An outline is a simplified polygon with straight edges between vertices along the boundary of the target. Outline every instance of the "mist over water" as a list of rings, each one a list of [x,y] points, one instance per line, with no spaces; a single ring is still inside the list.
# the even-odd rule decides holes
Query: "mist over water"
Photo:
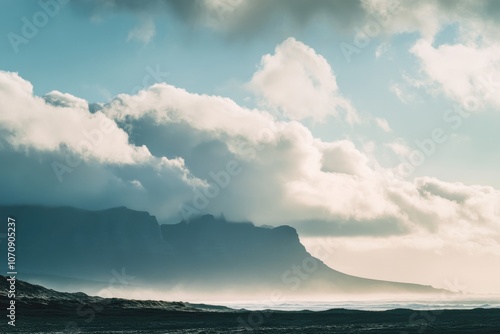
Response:
[[[450,300],[446,301],[429,299],[423,300],[390,300],[392,299],[382,300],[332,301],[289,301],[276,304],[270,303],[260,303],[252,301],[232,302],[210,302],[209,304],[224,306],[236,309],[257,310],[267,310],[265,309],[284,311],[301,311],[305,310],[312,311],[323,311],[333,309],[343,309],[373,311],[383,311],[397,309],[428,310],[436,310],[447,309],[451,310],[483,308],[500,308],[500,296],[494,299],[462,299]]]
[[[251,311],[258,310],[299,311],[323,311],[333,309],[342,309],[372,311],[383,311],[397,309],[428,310],[465,310],[479,308],[500,308],[500,295],[470,294],[464,294],[447,291],[437,294],[341,294],[320,296],[316,295],[287,295],[278,290],[263,292],[222,291],[215,293],[208,291],[193,293],[180,289],[165,291],[142,289],[122,289],[113,291],[113,297],[129,299],[144,300],[182,301],[192,303],[198,303],[228,307],[234,309],[243,309]],[[96,295],[104,297],[109,296],[109,291],[101,290]]]

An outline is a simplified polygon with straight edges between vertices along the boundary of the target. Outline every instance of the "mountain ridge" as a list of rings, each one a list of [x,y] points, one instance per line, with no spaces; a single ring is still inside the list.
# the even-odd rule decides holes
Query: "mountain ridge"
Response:
[[[259,227],[250,222],[232,222],[209,215],[204,215],[176,224],[160,225],[155,217],[144,211],[137,211],[122,207],[93,211],[68,207],[55,207],[20,205],[16,206],[0,206],[0,215],[16,218],[17,223],[18,269],[21,277],[38,278],[38,282],[51,285],[50,275],[62,277],[77,277],[84,280],[107,282],[125,269],[129,276],[136,278],[134,284],[166,290],[179,288],[195,292],[204,290],[249,292],[256,291],[269,291],[278,288],[292,295],[302,294],[349,293],[436,293],[441,291],[428,286],[363,278],[342,273],[325,265],[321,260],[310,255],[300,241],[297,231],[292,226]],[[1,234],[6,227],[0,226]],[[78,288],[74,285],[67,290]]]

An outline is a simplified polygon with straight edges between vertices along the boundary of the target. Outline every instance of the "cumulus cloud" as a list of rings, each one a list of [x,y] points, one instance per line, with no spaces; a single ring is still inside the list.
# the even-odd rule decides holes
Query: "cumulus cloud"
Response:
[[[85,110],[89,109],[89,105],[86,100],[79,98],[67,93],[62,93],[58,91],[52,91],[47,93],[43,98],[47,103],[57,107],[62,107],[78,109]]]
[[[359,118],[354,108],[348,100],[341,96],[333,70],[325,59],[311,48],[293,38],[289,38],[276,47],[274,55],[267,54],[262,58],[259,70],[254,75],[249,84],[249,88],[261,98],[261,105],[273,109],[280,110],[284,115],[293,120],[300,120],[308,118],[318,121],[324,120],[327,115],[339,115],[340,111],[344,113],[348,123],[358,122]]]
[[[61,205],[65,204],[83,207],[99,207],[119,204],[137,208],[139,203],[143,203],[145,207],[165,214],[165,208],[173,209],[174,203],[180,204],[183,198],[190,198],[192,187],[204,187],[204,182],[192,176],[181,158],[169,159],[163,156],[153,156],[145,146],[137,146],[130,143],[128,134],[111,119],[99,111],[93,113],[89,111],[87,102],[72,95],[53,91],[43,98],[33,95],[33,86],[14,72],[0,72],[0,99],[5,102],[0,106],[0,148],[2,159],[9,162],[2,165],[1,176],[5,189],[10,195],[6,200],[10,203],[31,203]],[[28,186],[24,186],[27,175],[32,175]],[[142,183],[143,187],[134,187],[134,180]],[[169,191],[177,194],[178,198],[169,198]],[[161,197],[154,198],[163,186]],[[143,201],[147,198],[151,200],[148,205]]]
[[[497,1],[492,0],[478,1],[463,0],[450,2],[445,0],[437,1],[412,1],[402,0],[397,2],[398,13],[384,23],[384,32],[390,35],[407,32],[418,32],[420,37],[410,50],[420,63],[423,76],[415,86],[426,88],[430,93],[442,92],[451,99],[470,109],[479,110],[489,106],[498,107],[500,101],[496,92],[500,84],[499,56],[500,44],[497,33],[499,26],[497,18],[500,8]],[[363,5],[364,10],[368,13],[381,16],[385,14],[393,1],[387,0],[364,0]],[[389,88],[404,104],[414,101],[414,96],[401,85],[393,83]],[[436,40],[437,35],[446,28],[454,35],[453,42],[446,44],[439,44]]]
[[[322,155],[322,171],[330,173],[340,173],[359,176],[368,175],[370,172],[368,165],[368,158],[358,150],[352,142],[347,140],[341,140],[341,141],[325,143],[320,141],[317,144]]]
[[[80,99],[67,94],[52,92],[46,96],[46,100],[33,96],[33,88],[29,82],[25,81],[15,73],[0,72],[0,98],[5,102],[2,106],[3,111],[0,115],[0,119],[4,133],[4,140],[15,148],[32,148],[43,151],[55,151],[65,147],[88,159],[94,159],[104,163],[135,163],[145,161],[151,157],[146,147],[129,146],[127,134],[101,112],[90,114],[87,103]],[[106,135],[106,140],[101,139]]]
[[[306,224],[318,233],[335,235],[347,230],[349,235],[369,234],[379,236],[420,234],[467,241],[475,245],[486,243],[498,246],[500,239],[499,191],[490,187],[470,186],[427,178],[404,180],[392,174],[390,169],[383,168],[364,146],[347,139],[327,141],[316,138],[307,127],[293,119],[277,120],[267,106],[287,109],[303,118],[305,114],[274,95],[281,84],[283,91],[313,94],[315,98],[307,97],[310,106],[299,99],[297,103],[310,111],[316,101],[320,106],[340,99],[334,76],[328,63],[312,49],[292,38],[278,46],[275,55],[267,55],[252,80],[262,94],[269,94],[266,105],[259,109],[248,109],[225,97],[191,93],[185,90],[165,83],[157,84],[132,95],[122,94],[91,112],[84,101],[68,94],[53,91],[43,98],[34,96],[31,84],[13,73],[0,72],[0,98],[6,102],[0,106],[1,133],[0,154],[10,165],[2,164],[0,178],[11,196],[9,201],[49,204],[68,204],[92,208],[108,205],[122,205],[149,211],[163,220],[179,220],[179,204],[188,205],[202,212],[223,213],[230,219],[249,219],[259,224]],[[272,76],[265,77],[266,71],[277,71],[276,78],[287,77],[285,68],[293,73],[296,83],[290,87],[288,80],[268,83]],[[63,182],[59,182],[52,168],[54,160],[70,166]],[[17,186],[24,183],[26,175],[31,175],[30,188]],[[98,145],[80,144],[93,139]],[[78,158],[86,163],[72,167]],[[112,132],[102,131],[102,121]],[[48,189],[54,189],[49,195],[42,192]],[[103,134],[94,134],[99,128]],[[393,146],[403,154],[401,147]]]
[[[471,111],[476,111],[487,106],[500,107],[500,95],[498,91],[500,87],[500,44],[494,43],[486,46],[470,45],[460,43],[452,45],[445,44],[435,47],[430,41],[421,39],[412,47],[411,51],[419,60],[430,85],[435,85],[446,95]]]
[[[498,235],[497,217],[494,209],[498,203],[499,193],[492,188],[447,183],[428,178],[418,178],[413,181],[406,181],[395,177],[349,140],[325,142],[315,138],[307,128],[295,121],[277,121],[264,111],[245,109],[227,98],[194,94],[165,84],[159,84],[141,92],[136,96],[122,95],[102,110],[108,116],[130,124],[133,132],[172,133],[171,141],[176,143],[177,152],[184,152],[187,167],[212,184],[208,174],[222,171],[226,162],[235,159],[244,171],[232,179],[230,185],[213,198],[207,210],[213,213],[223,212],[234,219],[248,219],[263,224],[294,223],[303,233],[392,235],[422,233],[435,234],[442,231],[462,231],[464,238],[477,232],[478,240],[482,240],[484,229],[493,235]],[[458,189],[469,191],[471,199],[482,197],[481,204],[464,200],[457,203]],[[148,147],[154,145],[155,137],[141,138]],[[403,155],[405,146],[393,142],[394,149]],[[488,207],[488,216],[478,212]],[[173,129],[182,126],[182,132]]]

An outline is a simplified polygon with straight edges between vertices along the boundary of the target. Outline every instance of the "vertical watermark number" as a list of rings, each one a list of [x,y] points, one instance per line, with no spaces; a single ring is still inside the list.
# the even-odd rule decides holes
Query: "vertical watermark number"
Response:
[[[15,248],[16,236],[16,223],[15,219],[9,217],[7,223],[7,235],[8,247],[7,260],[8,272],[7,270],[8,293],[9,303],[7,309],[8,324],[11,326],[15,326],[16,316],[15,293],[16,295],[16,277],[17,273],[16,268]]]

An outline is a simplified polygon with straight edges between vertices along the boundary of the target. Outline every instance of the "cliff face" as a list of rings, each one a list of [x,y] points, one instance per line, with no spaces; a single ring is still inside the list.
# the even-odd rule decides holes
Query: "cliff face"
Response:
[[[203,289],[241,289],[245,290],[283,288],[297,293],[314,291],[320,293],[331,291],[350,292],[415,290],[429,292],[431,288],[414,285],[369,280],[346,275],[329,268],[319,260],[311,257],[300,242],[296,230],[286,225],[274,228],[257,227],[250,223],[234,223],[207,215],[173,225],[159,225],[155,218],[146,212],[134,211],[123,207],[99,211],[89,211],[67,207],[52,208],[36,206],[2,206],[0,210],[0,216],[16,218],[16,241],[17,269],[21,277],[46,277],[45,281],[37,281],[46,284],[58,277],[66,277],[105,282],[125,270],[128,275],[135,277],[134,283],[146,286],[170,287],[179,286]],[[6,233],[6,224],[0,224],[0,233]],[[5,244],[1,244],[2,253],[6,252]]]
[[[165,246],[160,233],[159,226],[155,218],[147,213],[129,210],[125,208],[117,208],[100,211],[89,211],[66,207],[12,206],[10,207],[0,207],[0,216],[5,217],[9,216],[16,219],[16,251],[18,272],[98,279],[107,276],[113,268],[120,268],[132,263],[138,270],[145,266],[141,264],[141,258],[145,258],[144,264],[151,264],[149,255],[164,251]],[[2,224],[0,228],[0,233],[5,233],[6,226]]]
[[[191,220],[189,223],[183,222],[173,225],[161,225],[162,237],[173,251],[171,259],[177,277],[182,277],[184,282],[188,282],[197,285],[221,283],[227,286],[236,286],[235,282],[245,285],[280,284],[282,273],[295,263],[299,262],[310,256],[300,242],[295,229],[285,226],[274,228],[255,227],[252,223],[233,223],[206,215]]]

